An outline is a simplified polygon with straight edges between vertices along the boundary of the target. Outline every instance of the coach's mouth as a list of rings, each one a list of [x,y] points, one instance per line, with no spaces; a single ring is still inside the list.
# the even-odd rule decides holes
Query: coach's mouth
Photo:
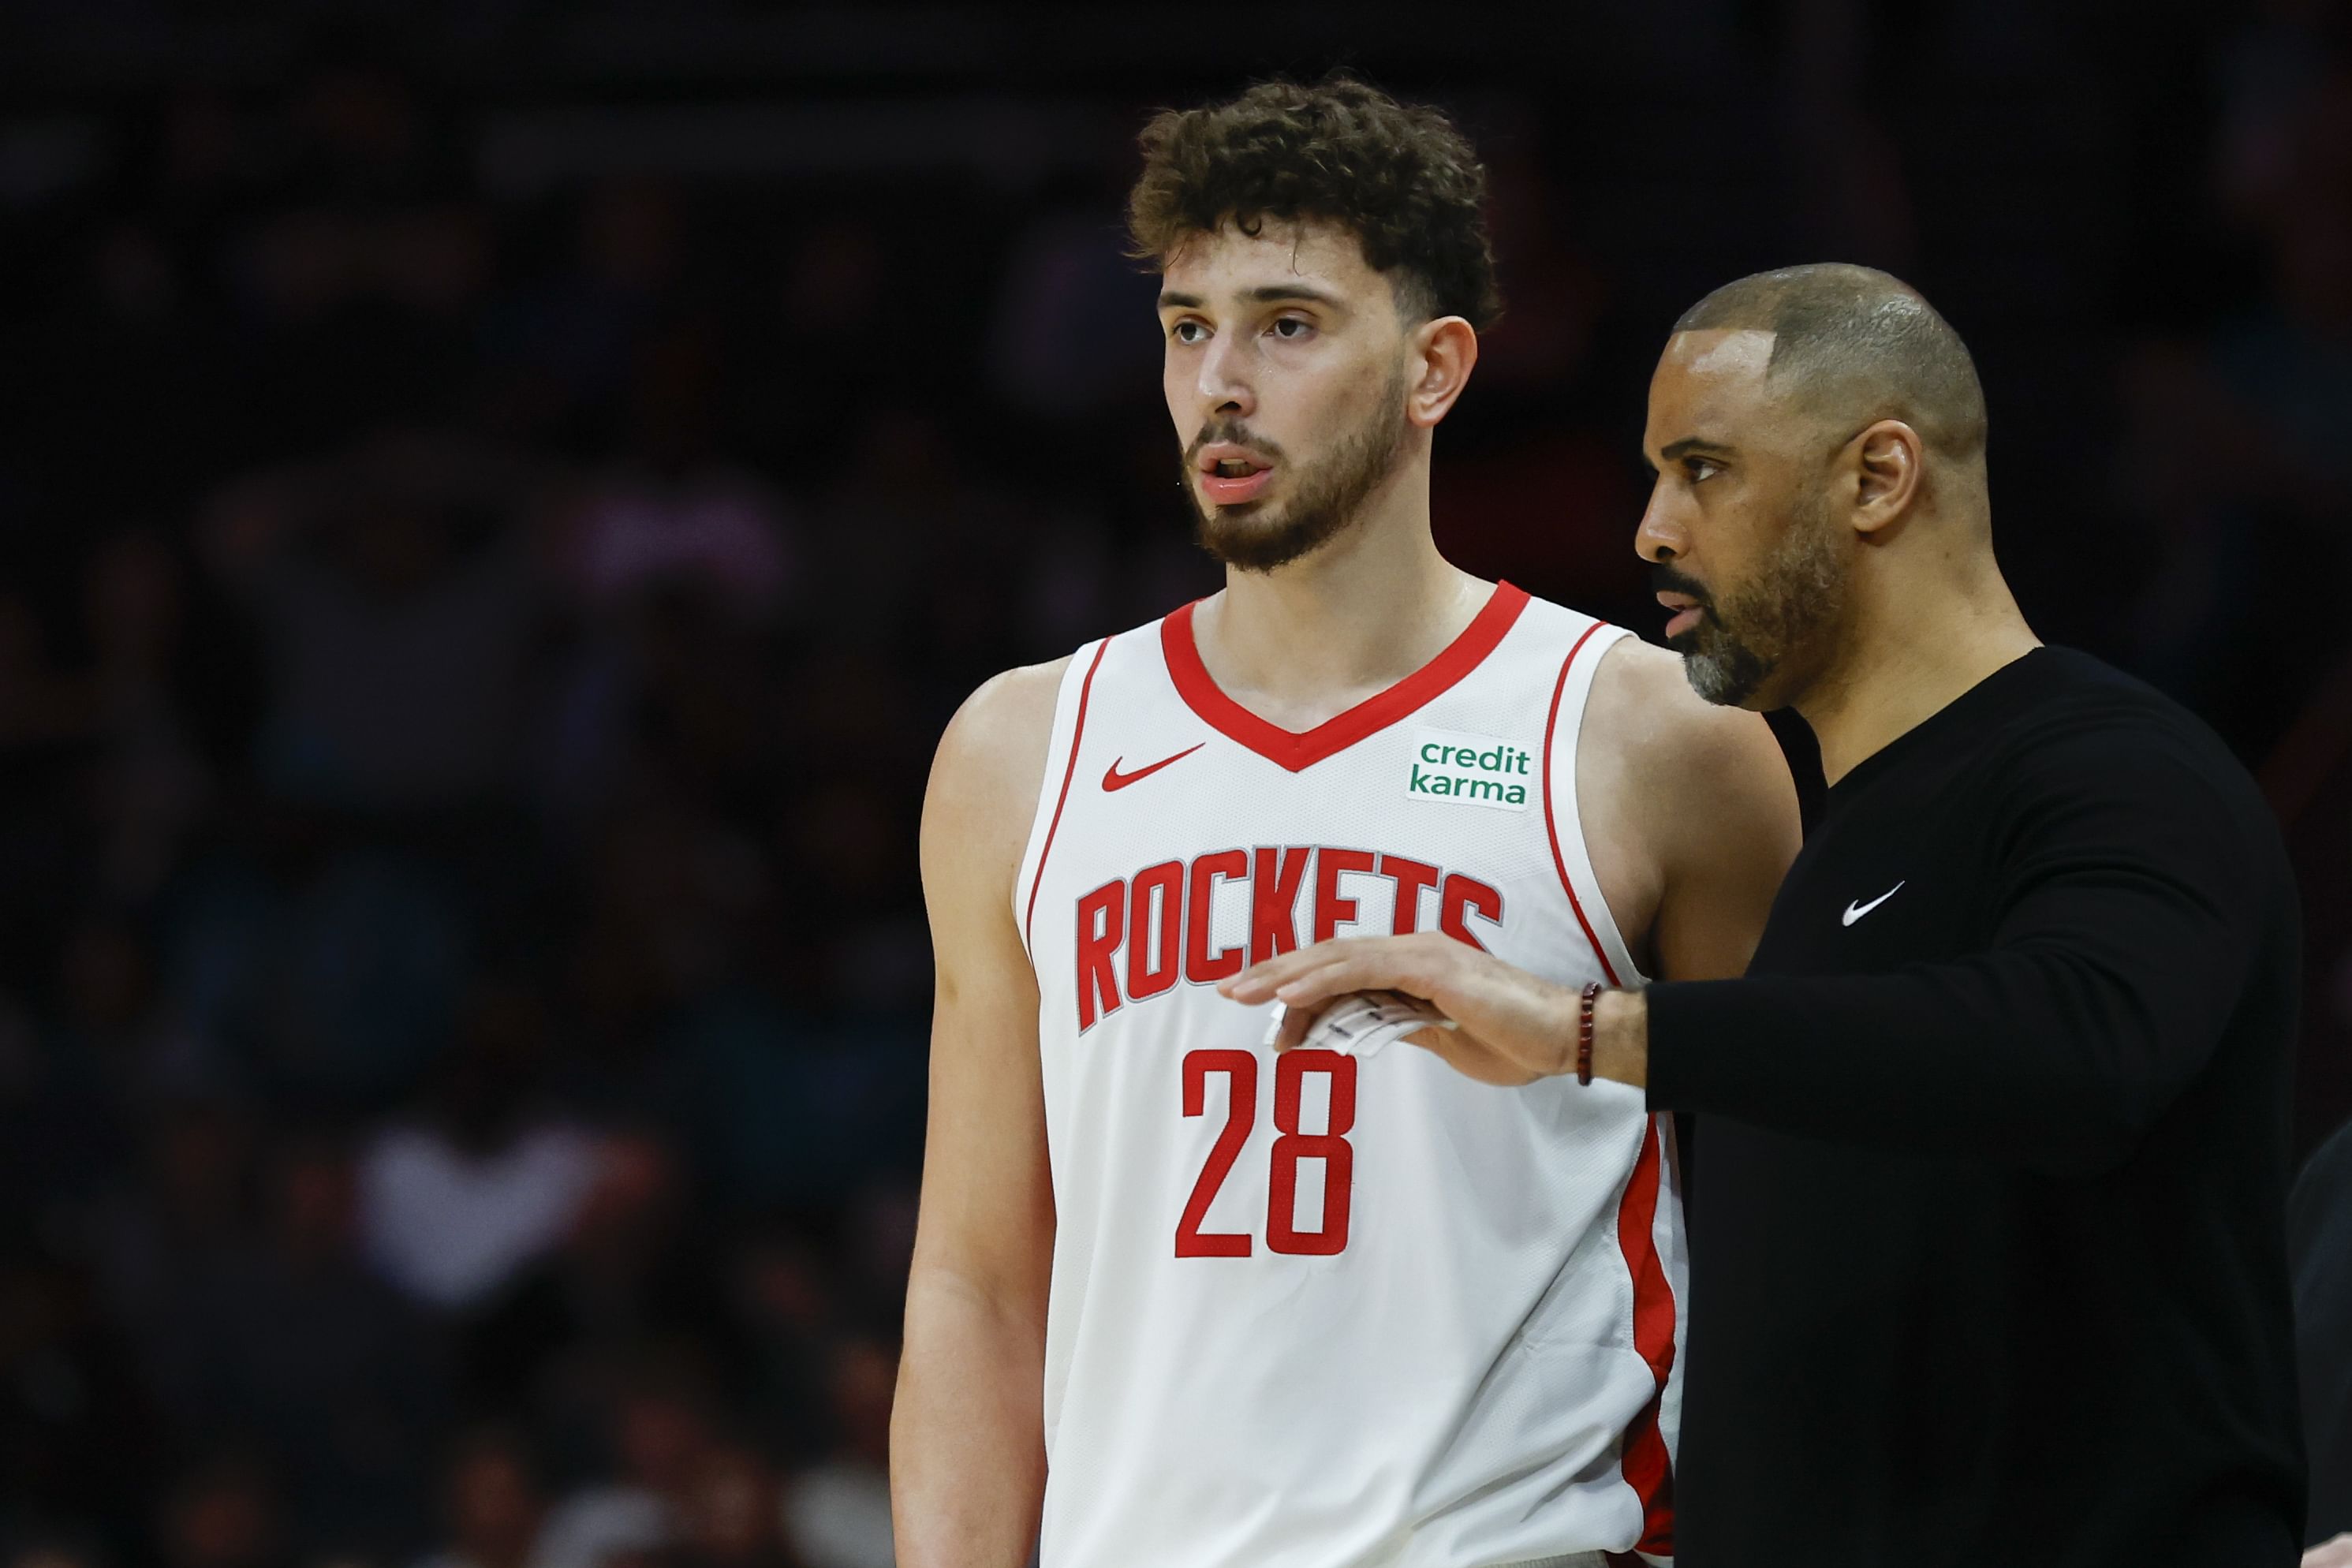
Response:
[[[1221,506],[1242,504],[1255,500],[1271,482],[1276,465],[1269,459],[1236,446],[1220,444],[1203,447],[1196,458],[1202,493],[1210,502]]]
[[[1660,605],[1675,612],[1665,625],[1663,635],[1669,640],[1695,629],[1706,613],[1703,605],[1691,595],[1674,592],[1659,592],[1655,596]]]

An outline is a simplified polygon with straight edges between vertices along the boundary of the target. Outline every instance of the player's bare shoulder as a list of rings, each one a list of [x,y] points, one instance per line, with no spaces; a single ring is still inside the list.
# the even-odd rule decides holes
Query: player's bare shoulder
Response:
[[[1690,687],[1679,655],[1628,636],[1611,647],[1596,674],[1585,720],[1586,729],[1634,770],[1639,783],[1651,789],[1686,788],[1694,776],[1739,770],[1759,757],[1769,754],[1779,767],[1779,749],[1759,714],[1707,702]]]
[[[926,795],[921,849],[927,883],[944,876],[1001,878],[1007,888],[1016,872],[1042,786],[1059,690],[1071,659],[1067,658],[1007,670],[984,682],[965,700],[946,728],[935,754]]]
[[[1636,941],[1656,952],[1655,927],[1670,889],[1763,888],[1765,900],[1799,846],[1798,811],[1794,786],[1777,742],[1759,714],[1706,702],[1690,687],[1678,655],[1628,637],[1612,645],[1597,669],[1578,748],[1578,787],[1595,868],[1616,910],[1621,889],[1629,909],[1618,910],[1621,925],[1636,924],[1644,934]]]

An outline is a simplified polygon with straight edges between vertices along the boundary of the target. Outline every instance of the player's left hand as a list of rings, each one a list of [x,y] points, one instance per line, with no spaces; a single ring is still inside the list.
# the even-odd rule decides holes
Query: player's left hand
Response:
[[[1454,1030],[1429,1028],[1405,1037],[1407,1042],[1430,1050],[1467,1077],[1496,1085],[1518,1086],[1573,1068],[1580,1003],[1577,993],[1546,982],[1443,933],[1424,932],[1401,936],[1333,939],[1269,959],[1218,984],[1222,994],[1251,1005],[1279,1000],[1287,1009],[1275,1047],[1277,1052],[1297,1047],[1322,1011],[1339,997],[1355,992],[1393,990],[1424,1000],[1460,1026]]]

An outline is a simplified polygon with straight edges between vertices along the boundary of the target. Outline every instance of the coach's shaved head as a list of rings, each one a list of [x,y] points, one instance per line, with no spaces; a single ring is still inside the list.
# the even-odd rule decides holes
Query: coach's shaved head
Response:
[[[1947,459],[1969,459],[1983,453],[1987,433],[1987,407],[1972,358],[1957,332],[1915,289],[1885,272],[1853,264],[1822,263],[1777,269],[1744,277],[1708,294],[1676,321],[1675,331],[1752,331],[1772,334],[1768,377],[1798,403],[1843,428],[1857,429],[1879,418],[1901,419]]]
[[[1828,262],[1746,276],[1710,293],[1678,319],[1654,377],[1644,447],[1658,478],[1637,539],[1665,603],[1680,610],[1667,629],[1696,690],[1712,700],[1769,708],[1820,688],[1832,650],[1849,645],[1858,625],[1922,594],[1955,601],[1993,592],[1985,398],[1969,353],[1951,326],[1914,289],[1883,271]]]

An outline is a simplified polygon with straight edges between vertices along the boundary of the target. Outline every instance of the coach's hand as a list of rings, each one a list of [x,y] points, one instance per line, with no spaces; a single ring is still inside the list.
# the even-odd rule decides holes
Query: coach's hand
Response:
[[[1252,1005],[1279,999],[1287,1007],[1276,1050],[1297,1047],[1321,1012],[1340,996],[1361,991],[1394,990],[1422,998],[1459,1025],[1458,1030],[1423,1029],[1406,1039],[1433,1052],[1468,1077],[1491,1084],[1516,1086],[1574,1068],[1580,1005],[1579,994],[1500,962],[1490,954],[1440,933],[1330,940],[1265,961],[1219,984],[1222,994]]]
[[[2301,1568],[2352,1568],[2352,1533],[2346,1533],[2311,1549],[2301,1560]]]

